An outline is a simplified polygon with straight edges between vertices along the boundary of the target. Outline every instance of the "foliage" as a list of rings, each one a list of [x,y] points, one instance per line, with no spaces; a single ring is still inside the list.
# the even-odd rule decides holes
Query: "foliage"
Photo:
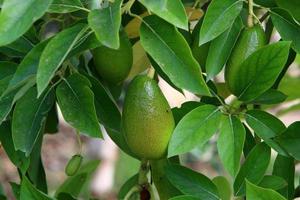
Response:
[[[134,158],[141,158],[141,169],[135,176],[129,177],[118,195],[119,199],[131,199],[138,196],[142,199],[155,199],[228,200],[232,198],[246,198],[250,200],[290,200],[297,197],[295,190],[295,162],[300,161],[300,122],[295,122],[287,127],[275,116],[264,110],[265,106],[275,105],[291,99],[300,98],[296,88],[291,89],[290,84],[299,87],[299,80],[289,77],[285,73],[300,51],[300,3],[296,0],[247,0],[89,0],[2,0],[0,6],[0,141],[11,162],[19,169],[20,182],[11,184],[16,199],[27,200],[75,199],[80,198],[98,164],[96,160],[81,166],[82,156],[77,154],[79,160],[70,164],[66,170],[70,176],[57,190],[54,197],[47,193],[47,183],[40,153],[44,135],[57,132],[57,106],[59,106],[65,120],[80,134],[102,139],[101,125],[120,149]],[[133,153],[127,143],[122,124],[121,107],[115,102],[123,102],[122,92],[126,90],[125,84],[148,69],[148,77],[155,79],[159,76],[175,89],[182,93],[186,90],[199,97],[199,101],[185,103],[179,108],[162,110],[173,114],[175,127],[168,145],[167,152],[159,154],[166,156],[159,161],[147,160],[138,153]],[[228,172],[228,176],[219,176],[211,179],[205,175],[180,165],[179,156],[207,143],[213,136],[217,134],[217,150],[224,169]],[[111,67],[105,69],[108,74],[118,73],[118,64],[125,62],[133,66],[131,72],[125,71],[127,79],[116,82],[111,81],[97,70],[97,62],[93,62],[93,50],[101,47],[101,58]],[[238,40],[244,30],[254,26],[264,29],[263,37],[270,41],[273,32],[279,32],[280,41],[268,43],[261,47],[255,44],[255,37],[249,45]],[[152,96],[149,96],[147,108],[134,110],[136,118],[131,129],[148,126],[152,133],[158,123],[164,123],[163,117],[157,121],[146,118],[157,114],[147,115],[152,109]],[[216,78],[225,67],[229,67],[229,60],[236,62],[234,76],[229,76],[225,83]],[[150,134],[151,141],[138,141],[143,148],[160,146],[154,142],[161,141]],[[272,174],[266,174],[266,169],[270,167],[271,149],[277,153]],[[121,36],[130,41],[125,53],[119,52]],[[242,47],[248,55],[238,57],[239,53],[231,53]],[[6,199],[5,195],[0,186],[0,199]],[[142,104],[147,97],[135,100]],[[150,180],[148,175],[153,175],[154,183]],[[84,199],[92,199],[86,193]],[[135,131],[143,134],[144,129]],[[130,108],[125,113],[132,114]],[[143,123],[136,127],[134,123]],[[113,57],[118,52],[118,58]],[[299,109],[297,105],[293,109]]]

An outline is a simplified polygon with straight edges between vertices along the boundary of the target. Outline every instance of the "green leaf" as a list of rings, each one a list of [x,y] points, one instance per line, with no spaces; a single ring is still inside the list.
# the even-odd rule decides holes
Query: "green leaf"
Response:
[[[250,101],[254,99],[262,94],[270,88],[274,83],[279,75],[285,64],[287,60],[290,46],[290,42],[276,42],[278,43],[268,45],[259,49],[249,56],[240,66],[237,71],[238,76],[233,81],[232,87],[232,91],[240,100],[245,101]]]
[[[141,42],[143,47],[158,64],[167,75],[174,84],[180,88],[185,89],[197,94],[206,95],[210,95],[209,90],[202,76],[200,68],[197,62],[193,57],[190,49],[183,36],[177,31],[175,27],[168,23],[155,16],[149,16],[145,17],[140,29],[141,38]]]
[[[287,155],[286,151],[279,145],[274,141],[271,139],[281,134],[285,129],[286,128],[284,124],[279,119],[272,115],[264,111],[258,110],[249,110],[251,111],[247,111],[245,116],[247,124],[254,130],[255,134],[259,136],[261,138],[271,147],[279,153],[283,155]]]
[[[274,25],[276,29],[279,33],[281,35],[282,39],[288,41],[292,41],[292,46],[294,50],[298,53],[300,53],[300,27],[299,23],[296,23],[292,16],[286,11],[282,9],[278,8],[273,8],[271,14],[271,18]]]
[[[179,28],[181,28],[185,30],[188,30],[188,19],[183,5],[181,1],[179,0],[154,0],[156,1],[150,0],[139,0],[146,8],[155,14],[163,19]]]
[[[119,191],[118,195],[118,199],[125,199],[125,197],[127,194],[132,188],[137,186],[138,182],[138,174],[135,175],[130,178],[124,183]]]
[[[57,196],[57,200],[77,200],[70,195],[70,194],[65,193],[61,193]]]
[[[122,0],[115,0],[115,1],[108,6],[108,7],[101,9],[92,10],[89,14],[88,17],[88,21],[89,25],[94,31],[97,38],[103,45],[113,49],[118,49],[120,46],[119,33],[121,22],[121,10]]]
[[[297,0],[288,0],[290,1],[282,0],[275,0],[278,6],[290,12],[296,20],[300,22],[300,15],[299,11],[300,7],[300,2]]]
[[[170,182],[179,190],[184,194],[193,196],[194,197],[201,199],[210,200],[217,200],[221,199],[219,197],[217,188],[211,180],[205,176],[192,170],[182,166],[178,165],[170,165],[166,170],[166,174]]]
[[[289,126],[282,134],[275,138],[275,142],[276,140],[288,153],[290,155],[296,159],[296,160],[300,160],[300,148],[299,144],[300,140],[299,130],[300,126],[300,122],[295,122]]]
[[[168,199],[171,200],[199,200],[199,198],[194,197],[190,195],[180,195],[182,196],[178,196]]]
[[[17,151],[14,148],[13,140],[12,137],[11,126],[10,122],[5,122],[0,125],[0,138],[1,144],[9,158],[15,166],[17,166],[21,171],[24,174],[28,168],[29,167],[30,159],[25,157],[25,155],[23,152]]]
[[[50,41],[45,48],[41,56],[37,73],[37,81],[38,95],[40,96],[46,88],[60,66],[76,43],[87,29],[87,26],[83,24],[78,24],[70,28],[66,29],[59,33],[52,39]]]
[[[94,102],[97,115],[99,121],[106,127],[112,130],[116,131],[120,131],[121,121],[121,115],[116,103],[114,101],[111,96],[108,92],[103,86],[96,78],[89,76],[87,76],[87,77],[91,83],[91,90],[93,91],[94,95]]]
[[[277,155],[273,166],[273,170],[272,174],[283,178],[288,184],[289,185],[285,188],[279,191],[282,195],[286,196],[289,200],[294,198],[294,194],[295,190],[294,186],[295,174],[295,161],[293,158],[289,157],[281,156],[282,155]]]
[[[257,186],[248,181],[247,180],[246,187],[246,194],[247,200],[286,200],[285,198],[278,193],[271,189],[268,189]]]
[[[243,23],[240,17],[238,17],[228,30],[223,33],[211,42],[208,53],[208,56],[206,62],[206,67],[207,79],[209,80],[213,78],[215,76],[221,71],[228,59],[237,39],[240,32],[243,26]]]
[[[176,127],[171,138],[168,151],[168,157],[188,152],[197,146],[201,146],[206,143],[215,132],[216,132],[219,127],[221,118],[221,114],[220,109],[216,107],[211,105],[203,105],[205,106],[200,106],[190,112],[182,118]]]
[[[255,147],[256,143],[255,139],[252,133],[249,129],[244,123],[243,125],[246,131],[245,143],[244,144],[243,153],[245,158],[249,155],[250,151]]]
[[[276,7],[276,4],[275,0],[254,0],[255,3],[261,5],[265,7]]]
[[[24,36],[21,36],[20,38],[9,44],[5,46],[0,47],[0,52],[10,57],[23,57],[32,49],[34,45],[29,39]]]
[[[209,5],[207,12],[204,18],[203,24],[200,31],[200,35],[199,46],[208,42],[214,39],[227,30],[234,22],[234,21],[241,11],[243,6],[243,2],[238,0],[213,0]]]
[[[266,105],[273,104],[277,104],[281,103],[286,100],[287,97],[288,96],[283,93],[277,90],[273,89],[269,89],[261,95],[252,101],[251,103],[256,104],[268,104]]]
[[[42,16],[48,8],[52,1],[53,0],[31,0],[27,1],[11,0],[5,0],[2,6],[2,9],[0,15],[0,25],[1,29],[0,34],[0,46],[6,45],[14,41],[26,32],[30,28],[32,24]]]
[[[80,0],[53,0],[53,1],[48,10],[48,12],[53,13],[68,13],[76,11],[84,7],[83,6]]]
[[[235,177],[240,167],[240,162],[243,148],[245,139],[245,130],[243,125],[239,119],[237,117],[230,115],[231,116],[226,116],[226,119],[224,120],[220,129],[220,134],[217,142],[218,152],[223,165],[232,177]]]
[[[37,45],[27,54],[19,65],[12,79],[11,79],[8,87],[4,94],[18,87],[23,84],[30,78],[36,75],[39,63],[40,57],[42,53],[42,52],[49,40],[45,40],[47,41],[42,42]]]
[[[217,186],[219,194],[221,200],[231,200],[232,192],[231,185],[225,177],[221,176],[218,176],[214,178],[213,177],[212,182]]]
[[[181,105],[180,108],[176,107],[172,108],[172,111],[174,119],[176,124],[178,124],[181,119],[188,113],[194,109],[202,105],[203,105],[203,103],[194,101],[188,101],[190,102],[186,102]]]
[[[287,182],[281,177],[272,175],[267,175],[266,177],[265,175],[259,184],[260,187],[267,188],[275,190],[278,190],[283,188],[287,186]]]
[[[78,172],[75,176],[69,177],[60,185],[56,192],[55,196],[57,196],[61,193],[67,193],[73,196],[74,197],[78,197],[78,196],[86,185],[88,184],[92,176],[92,175],[97,168],[99,164],[99,162],[98,160],[94,160],[87,163],[80,168]]]
[[[55,199],[53,199],[35,188],[28,179],[28,178],[24,176],[22,179],[21,188],[20,196],[20,200],[53,200]]]
[[[221,118],[221,114],[220,109],[216,107],[211,105],[203,105],[193,110],[183,117],[176,127],[174,131],[171,139],[169,144],[168,153],[168,157],[188,152],[197,146],[201,146],[207,142],[210,138],[217,130],[219,127]]]
[[[54,95],[54,91],[51,89],[49,90],[39,98],[37,100],[37,94],[36,87],[33,87],[18,101],[15,108],[13,113],[12,128],[12,135],[14,143],[15,149],[26,153],[27,157],[31,152],[33,147],[39,136],[39,134],[45,123],[46,117],[53,104],[55,99]]]
[[[245,181],[246,179],[254,183],[258,183],[262,180],[265,173],[270,162],[271,150],[266,144],[262,143],[260,143],[255,146],[251,151],[240,169],[238,174],[235,179],[234,184],[234,194],[237,196],[241,196],[245,194]]]
[[[17,69],[17,65],[18,66],[16,63],[5,61],[0,61],[0,81],[1,81],[5,78],[9,76],[14,74]],[[1,92],[0,94],[1,96]],[[1,90],[2,92],[2,89]]]
[[[94,33],[91,31],[84,34],[83,35],[78,41],[74,47],[72,49],[68,55],[67,58],[70,58],[87,50],[93,49],[102,45],[96,37]]]
[[[64,118],[68,123],[79,131],[90,136],[95,137],[102,137],[99,124],[97,118],[94,102],[94,97],[93,93],[90,89],[91,85],[88,79],[83,76],[79,74],[73,74],[66,79],[58,85],[56,92],[57,97],[59,106],[62,112]]]

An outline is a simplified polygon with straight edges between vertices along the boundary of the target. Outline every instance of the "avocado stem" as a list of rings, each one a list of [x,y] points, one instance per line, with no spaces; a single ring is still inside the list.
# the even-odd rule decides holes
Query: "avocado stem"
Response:
[[[131,196],[135,193],[139,192],[140,190],[141,189],[137,186],[135,186],[131,188],[128,192],[124,198],[124,200],[129,200]]]
[[[148,71],[147,76],[152,79],[153,79],[153,78],[155,74],[155,69],[151,66]]]
[[[253,27],[254,23],[253,16],[254,16],[253,7],[253,0],[248,0],[249,13],[248,16],[248,22],[247,23],[248,27]]]

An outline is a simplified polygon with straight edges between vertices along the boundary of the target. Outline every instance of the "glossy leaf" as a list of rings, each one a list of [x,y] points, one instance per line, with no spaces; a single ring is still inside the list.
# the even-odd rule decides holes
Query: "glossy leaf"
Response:
[[[175,122],[175,124],[178,124],[181,119],[188,113],[194,109],[202,105],[203,105],[203,103],[194,101],[188,101],[190,102],[186,102],[181,105],[180,108],[176,107],[172,108],[172,111]]]
[[[213,0],[208,7],[206,15],[205,15],[202,27],[200,31],[200,36],[199,45],[201,45],[210,41],[214,39],[227,30],[234,22],[236,18],[239,14],[241,11],[243,6],[243,2],[238,0]]]
[[[290,157],[280,156],[282,155],[277,155],[273,166],[273,170],[272,174],[283,178],[287,183],[288,184],[287,187],[279,191],[282,195],[286,196],[289,200],[294,198],[294,194],[295,190],[294,186],[295,174],[295,168],[294,159]]]
[[[217,142],[218,152],[223,165],[232,177],[235,177],[238,171],[240,166],[240,162],[243,148],[245,139],[245,131],[244,127],[238,118],[230,115],[231,116],[226,116],[225,121],[224,119],[220,130],[220,134]]]
[[[271,200],[269,199],[276,200],[286,200],[285,198],[275,191],[271,189],[268,189],[257,186],[248,181],[247,180],[246,187],[247,189],[246,194],[247,200]]]
[[[228,30],[223,33],[211,42],[208,53],[208,56],[206,62],[206,67],[207,79],[209,80],[213,78],[215,76],[221,71],[228,59],[237,39],[240,32],[243,26],[243,25],[242,21],[240,17],[238,17]]]
[[[108,7],[101,9],[92,10],[89,14],[88,16],[88,20],[89,26],[93,29],[95,33],[97,38],[103,45],[113,49],[118,49],[120,45],[119,33],[121,22],[121,10],[122,0],[115,0],[115,1],[108,6]]]
[[[19,65],[13,77],[10,81],[9,85],[6,91],[6,93],[18,87],[23,84],[31,77],[35,76],[37,72],[38,67],[41,54],[42,54],[43,50],[48,42],[48,40],[45,41],[37,45],[27,54]]]
[[[42,16],[48,8],[52,1],[53,0],[32,0],[28,1],[10,0],[6,0],[3,2],[2,9],[0,15],[0,25],[1,29],[0,34],[0,46],[6,45],[14,41],[26,32],[30,28],[32,24]]]
[[[220,109],[216,107],[211,105],[203,105],[193,110],[183,117],[176,127],[174,131],[171,139],[169,144],[168,153],[168,157],[188,152],[197,146],[201,146],[207,142],[214,133],[218,130],[220,123],[221,118],[221,114]]]
[[[200,68],[196,60],[193,58],[192,53],[188,45],[182,35],[170,24],[166,22],[155,16],[144,17],[144,23],[142,23],[140,31],[141,37],[141,42],[143,47],[158,64],[161,68],[167,75],[174,84],[180,88],[188,90],[197,94],[210,95],[208,88],[206,85],[202,76]]]
[[[181,28],[185,30],[188,30],[188,19],[183,5],[181,1],[179,0],[154,0],[156,1],[150,0],[139,0],[144,6],[152,12],[168,22],[174,25],[179,28]]]
[[[275,139],[289,154],[297,160],[300,160],[300,145],[299,147],[300,137],[299,132],[300,126],[300,122],[295,122],[289,126],[284,132]]]
[[[217,176],[212,179],[213,183],[217,186],[219,194],[221,200],[231,200],[232,194],[232,188],[231,190],[232,186],[231,185],[225,177],[221,176]]]
[[[245,194],[245,181],[246,179],[256,184],[260,182],[262,180],[270,161],[271,151],[269,147],[265,144],[264,143],[260,143],[253,148],[246,159],[244,163],[241,167],[238,174],[237,175],[234,182],[234,194],[237,196],[241,196]]]
[[[20,200],[54,200],[45,194],[35,188],[32,184],[28,179],[28,178],[24,176],[22,179],[20,195]]]
[[[192,170],[182,166],[178,165],[169,165],[166,171],[166,174],[170,182],[179,190],[184,194],[189,195],[196,197],[200,199],[211,200],[219,200],[219,197],[217,188],[211,180],[205,176]]]
[[[44,91],[55,74],[56,71],[64,61],[68,54],[82,35],[87,29],[87,26],[83,24],[78,24],[70,28],[64,30],[58,34],[52,39],[49,42],[45,48],[41,56],[37,73],[37,81],[38,95],[41,95],[43,91]]]
[[[263,47],[256,51],[245,60],[237,70],[237,74],[239,74],[239,77],[237,77],[233,80],[232,91],[240,100],[245,101],[250,101],[254,99],[262,94],[270,88],[274,83],[279,75],[285,64],[287,60],[289,52],[290,42],[276,42],[278,43],[268,45]]]
[[[53,13],[67,13],[76,11],[81,9],[83,6],[80,0],[53,0],[53,1],[48,10],[48,12]]]
[[[243,150],[244,157],[246,158],[254,147],[255,147],[256,143],[255,139],[252,133],[249,129],[245,124],[243,124],[246,131],[245,140],[245,142]]]
[[[40,132],[44,125],[48,111],[50,110],[54,102],[54,93],[51,89],[44,94],[40,98],[36,99],[37,95],[36,87],[32,88],[18,101],[14,110],[12,124],[12,135],[14,143],[15,149],[26,153],[27,157],[30,154],[36,141],[39,136]]]
[[[291,17],[290,13],[285,10],[277,8],[273,8],[271,14],[271,18],[274,25],[281,36],[283,40],[290,41],[292,41],[292,46],[294,50],[298,53],[300,53],[300,27],[299,23],[296,23],[292,16]]]
[[[73,74],[66,79],[58,85],[56,92],[57,97],[59,106],[62,112],[64,119],[71,125],[79,131],[90,136],[95,137],[102,137],[96,114],[94,102],[94,96],[90,88],[91,84],[84,76],[77,74]]]

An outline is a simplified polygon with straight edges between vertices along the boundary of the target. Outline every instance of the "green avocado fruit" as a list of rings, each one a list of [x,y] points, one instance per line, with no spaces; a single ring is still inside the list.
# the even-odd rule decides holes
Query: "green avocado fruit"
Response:
[[[69,161],[65,169],[65,171],[66,175],[71,176],[75,175],[79,169],[82,163],[83,157],[81,155],[77,154],[73,156]]]
[[[169,141],[175,126],[173,115],[170,106],[162,93],[155,80],[152,79],[145,75],[139,75],[133,79],[128,88],[125,99],[122,117],[122,121],[124,136],[131,151],[141,159],[156,160],[165,157],[167,153],[167,149]]]
[[[120,45],[119,49],[113,49],[103,46],[101,46],[92,50],[94,65],[98,73],[103,79],[109,83],[116,84],[120,84],[125,80],[128,75],[133,64],[133,53],[132,46],[130,42],[128,37],[124,31],[120,35]]]
[[[234,92],[234,86],[233,86],[236,79],[240,79],[239,74],[237,74],[242,63],[253,53],[257,50],[262,47],[266,44],[266,39],[265,34],[263,30],[260,25],[255,25],[252,27],[248,27],[244,28],[239,37],[231,54],[231,55],[228,60],[225,69],[225,80],[227,84],[228,88],[231,92]]]

